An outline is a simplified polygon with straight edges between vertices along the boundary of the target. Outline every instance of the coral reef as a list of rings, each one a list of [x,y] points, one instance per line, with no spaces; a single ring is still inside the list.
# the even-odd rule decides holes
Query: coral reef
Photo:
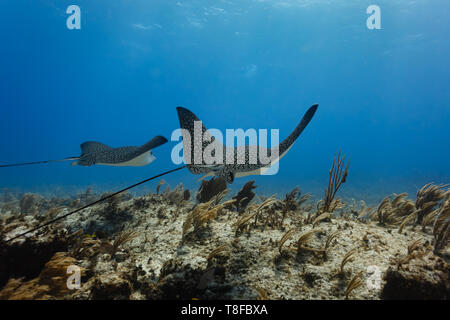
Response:
[[[43,234],[36,235],[25,239],[17,240],[11,243],[0,242],[0,287],[4,285],[10,277],[19,278],[23,278],[27,280],[37,276],[41,271],[46,262],[57,252],[62,252],[67,251],[73,238],[66,230],[49,229]],[[1,234],[9,233],[9,234],[23,230],[23,224],[18,223],[13,225],[9,225]],[[15,229],[8,229],[10,227]]]
[[[64,252],[57,252],[45,265],[37,278],[29,281],[23,282],[23,278],[19,279],[11,278],[0,292],[0,299],[21,300],[32,300],[53,299],[62,298],[69,290],[67,284],[68,277],[67,270],[69,266],[76,265],[77,260],[69,256]]]
[[[329,211],[325,210],[324,199],[312,204],[309,193],[302,195],[299,188],[295,188],[280,200],[273,196],[254,196],[254,181],[250,181],[230,200],[226,200],[230,192],[217,178],[203,183],[194,202],[181,184],[171,190],[168,184],[164,191],[133,197],[128,194],[113,197],[50,225],[10,242],[5,241],[52,218],[64,214],[89,200],[97,201],[98,197],[91,188],[81,195],[65,198],[63,202],[33,194],[33,205],[27,206],[30,196],[9,193],[2,197],[10,204],[0,217],[0,299],[262,299],[448,299],[449,282],[448,275],[449,192],[445,187],[428,185],[421,189],[418,201],[408,199],[405,193],[385,197],[373,211],[362,202],[347,204],[334,198],[345,173],[344,162],[338,154],[330,174]],[[82,271],[81,288],[71,290],[66,287],[67,271],[69,265],[79,266]],[[427,209],[426,213],[417,224],[417,211]],[[38,208],[21,212],[19,199],[23,199],[24,208]]]
[[[449,222],[448,224],[450,191],[447,185],[435,185],[429,182],[417,192],[417,197],[415,201],[405,198],[409,195],[406,193],[396,194],[385,197],[380,203],[375,211],[371,212],[365,208],[359,214],[360,218],[369,216],[372,220],[377,220],[379,224],[383,226],[392,225],[398,225],[398,232],[402,233],[407,225],[417,226],[421,225],[422,231],[426,233],[427,227],[432,226],[436,245],[435,252],[437,252],[448,244],[448,234]]]

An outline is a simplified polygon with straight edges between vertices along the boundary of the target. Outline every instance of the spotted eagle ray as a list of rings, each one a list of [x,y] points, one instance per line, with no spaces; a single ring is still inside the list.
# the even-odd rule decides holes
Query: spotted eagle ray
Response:
[[[69,157],[58,160],[49,160],[11,164],[0,165],[0,167],[7,167],[48,163],[52,162],[71,161],[75,160],[71,165],[91,166],[95,164],[99,165],[120,166],[144,166],[152,162],[156,159],[152,152],[153,149],[167,142],[168,140],[162,136],[155,136],[153,139],[141,146],[126,146],[114,148],[111,147],[99,142],[91,141],[85,142],[80,145],[81,151],[81,155],[78,157]]]
[[[202,156],[206,147],[216,140],[202,124],[201,131],[203,137],[200,142],[196,142],[194,128],[194,123],[201,120],[189,110],[182,107],[177,107],[179,120],[183,138],[183,151],[188,168],[192,174],[205,174],[200,180],[208,176],[216,176],[221,177],[231,184],[235,178],[251,175],[259,175],[263,174],[286,154],[313,117],[319,105],[315,104],[307,110],[300,122],[290,135],[280,143],[277,147],[268,149],[260,146],[250,146],[248,145],[231,148],[221,144],[223,159],[219,164],[206,164]],[[262,153],[271,159],[268,163],[262,163],[260,157]],[[233,152],[234,160],[230,162],[226,158],[227,152]],[[251,154],[256,155],[256,159],[252,158],[253,161],[250,161]],[[186,158],[190,149],[190,155],[189,162]],[[201,159],[201,163],[196,163],[195,159]],[[270,158],[271,155],[275,155],[274,159]]]
[[[160,135],[153,138],[153,139],[141,146],[128,146],[113,148],[99,142],[91,141],[85,142],[80,145],[82,153],[78,160],[71,164],[74,165],[90,166],[94,164],[116,166],[144,166],[152,162],[156,159],[152,152],[153,149],[167,142],[168,140]]]

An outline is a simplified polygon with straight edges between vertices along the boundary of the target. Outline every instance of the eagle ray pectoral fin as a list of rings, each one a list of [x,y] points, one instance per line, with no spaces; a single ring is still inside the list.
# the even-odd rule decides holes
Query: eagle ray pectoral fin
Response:
[[[168,142],[168,141],[165,137],[161,136],[155,136],[154,138],[149,141],[145,144],[140,147],[140,149],[147,151],[147,150],[151,150]]]

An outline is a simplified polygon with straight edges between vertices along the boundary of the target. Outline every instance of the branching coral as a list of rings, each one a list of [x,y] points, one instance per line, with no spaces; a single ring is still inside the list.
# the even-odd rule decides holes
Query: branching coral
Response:
[[[133,231],[134,230],[130,230],[126,231],[123,231],[118,234],[112,243],[112,250],[111,254],[113,254],[122,246],[126,243],[131,241],[139,235],[139,232]]]
[[[332,243],[337,237],[340,233],[340,231],[337,231],[328,236],[324,248],[318,249],[307,246],[306,245],[311,239],[314,234],[320,231],[319,229],[311,229],[301,234],[298,239],[296,243],[297,251],[299,252],[302,250],[312,251],[318,253],[322,253],[325,257],[331,247]],[[285,242],[287,242],[294,234],[297,229],[293,228],[286,232],[280,240],[278,249],[281,255],[282,252],[282,248]]]
[[[298,201],[297,203],[297,207],[300,208],[301,205],[311,198],[311,194],[309,193],[305,193],[307,194],[302,195]]]
[[[401,221],[399,228],[399,232],[400,234],[406,225],[414,222],[415,225],[421,224],[423,232],[426,227],[433,224],[437,217],[445,202],[445,198],[450,197],[450,190],[442,190],[449,185],[433,185],[432,183],[428,183],[417,192],[417,198],[414,204],[411,200],[398,204],[396,203],[398,208],[402,206],[403,210],[392,211],[392,215],[396,217],[396,222]],[[395,198],[392,202],[394,203]]]
[[[422,241],[421,239],[418,239],[414,241],[409,244],[407,250],[408,248],[407,252],[408,250],[408,255],[410,255],[416,250],[419,248]]]
[[[345,292],[345,299],[348,299],[349,295],[357,288],[363,285],[363,283],[364,283],[362,278],[363,274],[363,271],[360,272],[354,276],[349,283]]]
[[[131,241],[139,235],[139,232],[129,230],[127,231],[123,231],[117,234],[115,238],[112,242],[106,239],[96,239],[95,236],[87,235],[82,235],[76,243],[70,252],[70,255],[78,259],[90,258],[100,253],[106,253],[112,255],[114,255],[119,249],[122,246],[126,243]]]
[[[346,264],[354,260],[354,258],[352,256],[356,253],[356,249],[351,249],[353,250],[348,251],[344,256],[341,262],[340,269],[340,273],[343,274],[344,272],[344,268]]]
[[[183,224],[182,231],[183,238],[186,235],[189,230],[193,225],[194,217],[200,214],[204,211],[208,210],[214,199],[211,200],[205,203],[201,203],[196,206],[190,211],[185,220]]]
[[[279,249],[280,255],[282,252],[282,247],[286,241],[290,238],[291,238],[295,231],[295,229],[290,229],[292,230],[287,231],[280,240],[279,243]]]
[[[322,252],[324,251],[320,249],[316,249],[306,246],[306,245],[311,239],[314,234],[320,230],[317,229],[311,229],[301,234],[296,242],[297,252],[299,252],[303,250],[312,251]]]
[[[157,185],[156,190],[156,194],[158,195],[160,191],[161,186],[165,184],[166,183],[164,179],[162,179],[162,181],[161,179]]]
[[[174,204],[178,207],[182,204],[185,199],[184,188],[182,183],[178,184],[173,190],[165,192],[163,196],[169,203]]]
[[[236,226],[236,235],[237,237],[238,233],[243,231],[248,225],[250,221],[256,214],[256,212],[252,213],[250,213],[242,217],[237,221]]]
[[[254,224],[256,226],[258,219],[260,214],[264,208],[268,207],[277,201],[275,197],[275,195],[272,196],[264,201],[258,208],[254,214],[255,219]]]
[[[436,218],[440,211],[440,209],[438,208],[436,208],[425,216],[423,217],[421,225],[422,225],[422,231],[425,231],[426,227],[433,224]]]
[[[214,200],[215,205],[218,205],[222,199],[226,196],[229,191],[229,189],[225,189],[215,196],[215,202]],[[236,200],[234,198],[232,201],[227,203],[227,205],[231,203],[235,203]]]
[[[88,235],[80,235],[74,246],[70,251],[70,255],[78,259],[90,258],[99,253],[101,244],[101,241],[92,237]],[[81,229],[78,233],[82,233]]]
[[[333,162],[331,169],[329,171],[329,180],[327,189],[325,191],[325,195],[323,201],[320,206],[318,214],[319,215],[324,212],[333,212],[339,205],[340,199],[334,200],[337,192],[343,183],[345,183],[348,175],[349,161],[344,169],[345,160],[345,156],[341,158],[340,150],[336,156],[335,154]]]
[[[233,199],[237,200],[235,202],[238,212],[244,212],[247,206],[251,201],[254,198],[255,194],[252,190],[258,187],[254,185],[254,180],[247,182]]]
[[[283,211],[294,211],[298,209],[305,202],[309,199],[311,198],[311,194],[307,193],[303,195],[299,188],[300,187],[295,187],[292,191],[286,194],[285,198],[284,202],[283,200],[284,206]]]
[[[380,225],[395,224],[400,224],[404,217],[411,215],[414,211],[414,203],[410,200],[405,199],[408,194],[407,193],[403,193],[398,195],[394,194],[394,197],[392,201],[390,200],[391,196],[385,197],[378,206],[376,213],[377,218]]]
[[[219,202],[223,198],[227,191],[225,190],[218,194],[207,202],[205,203],[201,203],[194,207],[188,214],[182,228],[183,239],[192,226],[194,228],[194,232],[198,232],[200,229],[206,225],[208,221],[215,219],[225,206],[231,205],[235,200],[226,201],[220,204],[212,205],[215,202]]]
[[[432,183],[428,183],[420,189],[417,193],[417,198],[415,204],[416,209],[422,209],[417,215],[416,224],[421,224],[424,217],[433,211],[434,206],[440,201],[445,198],[450,191],[448,189],[444,191],[443,189],[448,187],[450,184],[436,185]]]
[[[316,227],[317,224],[322,221],[326,219],[328,219],[332,216],[331,215],[329,212],[325,212],[316,217],[312,223],[313,224],[313,228]]]
[[[20,279],[11,279],[0,292],[0,299],[22,300],[39,299],[49,299],[62,298],[69,290],[67,284],[67,280],[70,275],[67,271],[69,266],[78,264],[74,258],[67,256],[67,253],[63,252],[57,252],[50,261],[47,262],[38,277],[32,280],[23,283]],[[86,271],[80,267],[81,275]]]
[[[378,221],[380,225],[384,225],[390,223],[397,223],[399,222],[397,218],[395,216],[395,210],[392,209],[392,206],[390,200],[390,196],[386,196],[381,202],[378,206],[376,213],[377,213]]]
[[[298,207],[297,203],[297,199],[299,195],[300,191],[298,187],[295,187],[292,191],[286,194],[284,202],[284,206],[283,210],[284,212],[296,210]]]
[[[436,218],[433,226],[434,244],[434,252],[439,253],[443,249],[449,245],[450,227],[450,196],[448,199],[442,203]]]
[[[326,241],[325,245],[324,250],[323,249],[325,255],[327,255],[329,250],[339,234],[340,234],[340,231],[337,231],[329,235]]]
[[[282,225],[284,220],[287,215],[288,212],[297,210],[300,206],[302,204],[309,199],[311,195],[310,194],[306,194],[302,196],[299,200],[297,200],[301,194],[300,188],[296,187],[290,192],[286,194],[285,199],[282,203],[282,217],[280,223],[280,225]]]
[[[420,259],[427,253],[428,247],[425,247],[422,243],[422,239],[418,239],[413,241],[408,245],[407,250],[407,254],[402,256],[391,259],[396,265],[398,270],[402,269],[403,271],[403,265],[408,264],[411,260],[416,259]]]
[[[369,207],[364,206],[358,213],[357,215],[357,219],[361,222],[366,222],[369,218],[371,214],[371,208]]]
[[[208,180],[203,180],[199,189],[197,193],[196,198],[198,202],[203,203],[207,202],[212,198],[221,192],[226,189],[227,185],[225,180],[219,177],[218,178],[214,177],[212,179]]]

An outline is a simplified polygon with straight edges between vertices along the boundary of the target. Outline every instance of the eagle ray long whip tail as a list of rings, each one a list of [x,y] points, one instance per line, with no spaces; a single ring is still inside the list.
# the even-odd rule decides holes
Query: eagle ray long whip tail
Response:
[[[133,188],[140,185],[157,178],[182,169],[186,167],[186,165],[182,166],[162,173],[152,177],[139,182],[120,190],[95,201],[75,210],[56,218],[49,221],[32,229],[13,237],[13,238],[6,240],[7,243],[13,240],[35,231],[51,224],[57,221],[65,218],[69,216],[108,199]]]
[[[69,161],[78,159],[78,157],[70,157],[68,158],[56,160],[48,160],[29,162],[18,163],[6,164],[1,164],[0,167],[12,167],[21,166],[38,164],[42,164],[54,162],[58,162]]]

